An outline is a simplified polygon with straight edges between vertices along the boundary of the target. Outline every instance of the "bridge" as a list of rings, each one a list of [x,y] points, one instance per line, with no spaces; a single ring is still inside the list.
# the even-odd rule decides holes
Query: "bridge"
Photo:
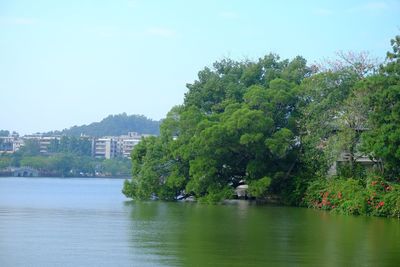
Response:
[[[39,171],[33,168],[29,167],[20,167],[18,168],[14,168],[12,172],[14,177],[37,177],[39,175]]]

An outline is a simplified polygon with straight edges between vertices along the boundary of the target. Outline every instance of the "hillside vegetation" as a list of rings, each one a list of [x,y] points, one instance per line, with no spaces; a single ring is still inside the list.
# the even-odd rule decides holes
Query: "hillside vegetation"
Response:
[[[125,113],[115,115],[110,115],[99,122],[95,122],[88,125],[74,126],[68,129],[64,129],[60,134],[71,136],[80,136],[81,134],[98,137],[105,136],[115,136],[127,134],[129,132],[137,132],[141,134],[147,134],[158,135],[160,122],[158,121],[152,120],[142,115],[128,115]]]

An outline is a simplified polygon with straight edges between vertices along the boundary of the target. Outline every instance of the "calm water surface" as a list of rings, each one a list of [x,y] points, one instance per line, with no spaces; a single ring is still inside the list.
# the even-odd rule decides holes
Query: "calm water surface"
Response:
[[[218,205],[212,206],[189,203],[132,202],[124,198],[121,192],[123,179],[99,179],[15,178],[0,178],[0,266],[400,266],[400,221],[393,219],[339,216],[307,209],[250,205],[244,202],[234,205]]]

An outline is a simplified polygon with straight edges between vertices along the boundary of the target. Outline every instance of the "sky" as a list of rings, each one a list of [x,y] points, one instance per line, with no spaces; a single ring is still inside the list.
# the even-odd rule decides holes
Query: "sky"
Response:
[[[343,0],[332,1],[294,0],[271,1],[265,0],[192,0],[79,0],[62,1],[44,0],[0,0],[0,128],[25,134],[57,130],[98,121],[111,114],[140,114],[155,120],[163,118],[172,107],[183,103],[187,83],[194,83],[199,71],[217,61],[227,57],[237,60],[256,60],[271,52],[278,54],[284,59],[301,55],[311,64],[328,58],[333,59],[337,51],[368,51],[372,56],[383,60],[386,52],[390,50],[390,39],[400,33],[400,1],[386,0],[371,1]]]

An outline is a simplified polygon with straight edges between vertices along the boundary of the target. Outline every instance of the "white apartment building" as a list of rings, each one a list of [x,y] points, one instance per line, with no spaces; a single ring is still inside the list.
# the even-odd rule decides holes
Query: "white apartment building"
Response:
[[[129,158],[132,151],[135,145],[139,143],[143,136],[135,132],[129,132],[128,135],[114,136],[98,138],[94,138],[92,141],[92,156],[96,158],[104,158],[108,159],[112,158],[119,157]]]
[[[142,138],[142,135],[139,134],[135,132],[129,132],[128,135],[124,135],[117,137],[117,147],[119,156],[121,156],[125,158],[129,158],[132,150],[133,150],[134,146],[138,144]]]
[[[108,159],[115,158],[117,155],[117,144],[116,140],[112,137],[104,137],[100,138],[96,138],[92,139],[92,156],[96,158],[103,158]]]

